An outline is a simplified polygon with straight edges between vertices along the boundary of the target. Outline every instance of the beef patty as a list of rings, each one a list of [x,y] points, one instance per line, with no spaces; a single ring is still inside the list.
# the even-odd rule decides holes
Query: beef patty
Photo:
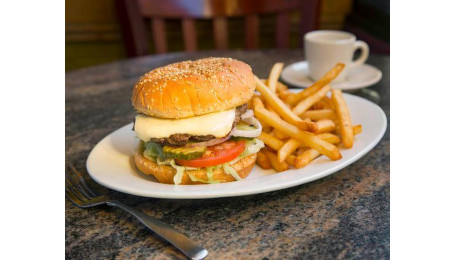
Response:
[[[164,145],[181,146],[186,144],[189,142],[203,142],[211,140],[216,138],[216,137],[212,135],[196,136],[188,134],[174,134],[166,138],[151,138],[151,140],[150,141]],[[241,115],[245,113],[247,109],[247,105],[245,104],[240,106],[236,107],[235,115],[235,119],[232,128],[239,122]]]

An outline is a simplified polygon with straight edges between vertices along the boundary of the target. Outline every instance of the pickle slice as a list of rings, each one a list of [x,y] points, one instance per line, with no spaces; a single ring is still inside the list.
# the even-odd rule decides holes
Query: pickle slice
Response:
[[[195,159],[200,157],[205,153],[206,149],[206,147],[178,147],[164,146],[163,148],[163,152],[165,156],[165,157],[170,158],[180,159],[189,160]]]

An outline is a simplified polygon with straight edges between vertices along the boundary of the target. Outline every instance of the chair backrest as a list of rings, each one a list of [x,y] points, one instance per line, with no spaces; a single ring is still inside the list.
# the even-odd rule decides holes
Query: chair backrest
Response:
[[[299,36],[303,35],[307,32],[317,28],[319,10],[319,0],[116,0],[117,10],[121,21],[128,57],[145,55],[150,53],[147,41],[146,29],[144,20],[151,21],[152,36],[156,53],[167,53],[167,42],[165,24],[165,19],[181,19],[185,51],[194,51],[198,49],[196,34],[195,19],[212,19],[215,47],[221,50],[228,48],[228,41],[227,18],[232,17],[244,17],[245,49],[258,49],[259,41],[259,14],[276,14],[275,40],[277,48],[289,48],[290,26],[289,12],[300,11]]]

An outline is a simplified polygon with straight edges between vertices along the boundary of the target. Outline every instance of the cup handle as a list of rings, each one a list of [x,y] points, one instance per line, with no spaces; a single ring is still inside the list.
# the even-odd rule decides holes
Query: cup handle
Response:
[[[361,54],[359,58],[351,63],[351,68],[356,67],[360,65],[364,64],[367,59],[369,55],[369,48],[367,44],[363,41],[356,41],[354,44],[354,52],[356,49],[360,49],[361,50]]]

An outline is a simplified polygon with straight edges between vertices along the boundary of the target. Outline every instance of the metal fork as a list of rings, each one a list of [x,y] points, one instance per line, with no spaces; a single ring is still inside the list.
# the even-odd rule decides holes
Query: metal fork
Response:
[[[86,208],[104,204],[120,208],[128,212],[139,220],[143,224],[162,238],[172,244],[188,257],[192,259],[202,259],[206,257],[208,253],[208,251],[194,241],[184,235],[165,223],[146,214],[139,210],[130,207],[118,201],[109,199],[106,195],[98,195],[97,190],[91,182],[91,180],[85,180],[79,172],[75,169],[73,165],[69,165],[66,169],[65,174],[65,194],[73,203],[82,208]]]

